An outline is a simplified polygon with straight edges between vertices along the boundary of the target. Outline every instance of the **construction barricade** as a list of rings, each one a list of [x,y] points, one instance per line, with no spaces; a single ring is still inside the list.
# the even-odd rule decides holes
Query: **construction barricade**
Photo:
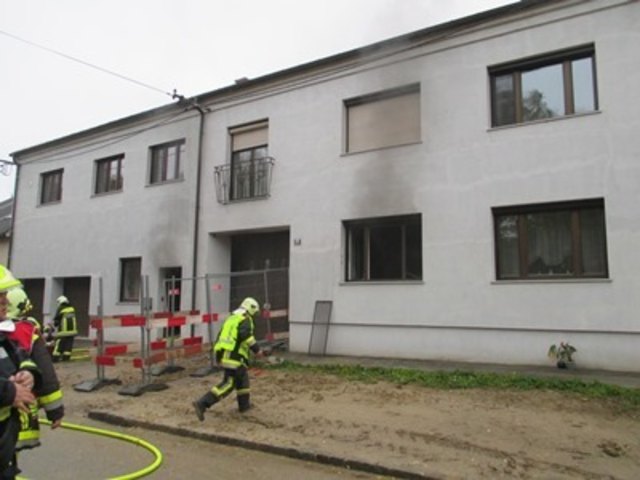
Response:
[[[151,331],[163,328],[168,329],[201,323],[209,324],[218,319],[217,315],[209,314],[200,315],[199,312],[169,312],[144,315],[121,315],[106,317],[91,317],[91,328],[96,329],[96,345],[93,357],[97,370],[97,377],[74,385],[74,390],[88,392],[109,384],[121,384],[120,380],[106,379],[105,367],[127,364],[141,371],[142,379],[140,383],[123,387],[118,394],[137,396],[149,391],[158,391],[168,388],[166,384],[152,381],[151,377],[184,369],[175,365],[175,360],[200,354],[211,350],[212,328],[208,328],[208,341],[204,342],[203,337],[170,338],[155,340],[151,340]],[[105,330],[112,328],[123,328],[138,327],[140,331],[140,343],[108,344],[105,341]]]

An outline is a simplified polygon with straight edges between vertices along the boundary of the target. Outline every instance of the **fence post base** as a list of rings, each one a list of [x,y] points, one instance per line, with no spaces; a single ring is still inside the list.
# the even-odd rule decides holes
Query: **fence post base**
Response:
[[[191,377],[203,377],[207,376],[211,374],[217,373],[223,370],[223,368],[218,366],[207,366],[199,369],[190,374]]]
[[[97,378],[92,380],[87,380],[73,385],[73,389],[80,392],[90,392],[102,388],[103,386],[115,384],[119,386],[122,382],[117,379],[101,379]]]
[[[184,367],[175,365],[163,365],[161,366],[156,366],[151,368],[151,375],[156,376],[178,372],[184,370]]]
[[[137,384],[127,386],[118,391],[118,394],[122,395],[135,396],[139,396],[146,392],[150,392],[161,391],[169,388],[168,385],[160,383],[150,383],[146,384]]]

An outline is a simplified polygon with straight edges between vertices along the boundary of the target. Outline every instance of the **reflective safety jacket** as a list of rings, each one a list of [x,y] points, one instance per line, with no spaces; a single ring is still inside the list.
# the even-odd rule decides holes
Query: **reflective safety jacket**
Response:
[[[251,349],[256,354],[259,350],[254,335],[254,323],[252,317],[243,309],[237,309],[226,319],[219,333],[214,349],[218,363],[224,368],[236,369],[241,366],[247,366]]]
[[[36,365],[29,357],[28,349],[30,339],[33,335],[34,329],[24,322],[20,322],[13,331],[0,330],[0,465],[7,465],[12,459],[15,452],[16,442],[21,421],[18,410],[13,407],[16,393],[16,385],[8,379],[21,370],[28,370],[33,374],[36,388],[40,387],[41,379]]]
[[[63,396],[51,356],[47,350],[46,344],[40,334],[40,325],[33,317],[27,317],[17,321],[31,323],[35,328],[30,354],[31,359],[40,371],[41,381],[38,388],[34,388],[34,393],[37,398],[37,405],[32,405],[30,414],[21,412],[21,428],[16,449],[18,450],[40,446],[40,435],[38,417],[38,410],[43,407],[48,420],[53,422],[62,418],[64,414]]]
[[[59,337],[78,335],[76,315],[74,307],[68,304],[61,304],[57,310],[53,322],[57,330],[56,336]]]

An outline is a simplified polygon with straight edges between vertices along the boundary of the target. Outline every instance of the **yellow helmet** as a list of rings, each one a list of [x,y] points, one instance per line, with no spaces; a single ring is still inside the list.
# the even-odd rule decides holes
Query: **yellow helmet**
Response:
[[[25,291],[19,287],[11,289],[7,294],[8,303],[7,308],[7,317],[13,319],[17,319],[25,316],[33,307]]]
[[[253,298],[252,297],[248,297],[244,299],[240,305],[240,307],[244,309],[250,316],[254,316],[260,309],[258,302]]]
[[[10,270],[7,269],[4,265],[0,265],[0,293],[7,292],[12,289],[16,287],[20,287],[22,286],[21,282],[14,277]]]

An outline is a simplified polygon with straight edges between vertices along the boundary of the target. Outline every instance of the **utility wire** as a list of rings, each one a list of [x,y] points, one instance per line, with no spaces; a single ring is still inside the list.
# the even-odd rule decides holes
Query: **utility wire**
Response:
[[[99,66],[90,63],[50,48],[12,34],[0,29],[0,33],[11,38],[46,51],[70,60],[119,78],[169,96],[173,99],[177,98],[178,96],[175,90],[171,93],[159,88],[137,80]]]

